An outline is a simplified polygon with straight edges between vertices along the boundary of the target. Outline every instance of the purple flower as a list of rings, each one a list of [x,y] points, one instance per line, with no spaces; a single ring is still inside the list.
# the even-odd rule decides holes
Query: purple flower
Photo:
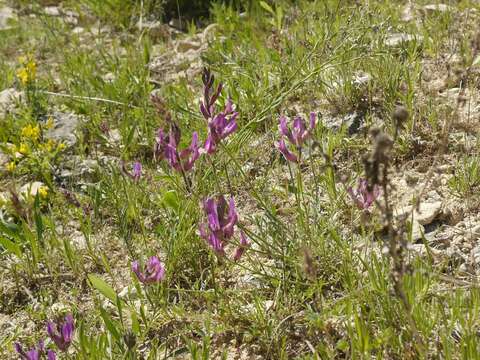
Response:
[[[44,342],[40,340],[36,348],[33,348],[27,351],[24,351],[22,347],[19,343],[15,343],[14,345],[16,352],[21,356],[19,357],[23,360],[39,360],[42,354],[43,356],[44,352]]]
[[[218,255],[223,256],[225,255],[225,248],[229,241],[234,236],[234,228],[238,221],[238,216],[235,207],[234,199],[231,197],[228,204],[223,196],[219,196],[216,201],[212,198],[206,199],[203,204],[203,208],[207,218],[207,223],[199,225],[199,231],[200,235]],[[242,231],[241,236],[240,246],[236,251],[233,257],[233,260],[237,261],[242,255],[249,243]]]
[[[204,147],[204,151],[209,154],[214,153],[218,144],[232,133],[237,130],[237,126],[236,119],[238,115],[238,112],[233,111],[233,104],[229,98],[225,107],[225,110],[214,116],[208,123],[208,135]]]
[[[298,157],[293,153],[289,151],[284,140],[283,139],[279,141],[277,145],[279,151],[284,155],[285,159],[291,162],[298,162]]]
[[[208,135],[204,145],[203,152],[210,154],[214,153],[218,144],[237,129],[236,119],[239,113],[234,110],[232,99],[228,99],[223,111],[216,113],[215,108],[215,103],[220,95],[224,85],[221,82],[214,90],[214,76],[206,67],[203,72],[202,79],[204,85],[203,98],[200,105],[200,111],[208,123]]]
[[[52,350],[48,350],[47,353],[47,360],[56,360],[56,353]]]
[[[200,148],[198,142],[198,133],[194,132],[192,135],[192,139],[191,143],[189,147],[180,151],[178,148],[179,144],[180,136],[176,136],[175,132],[170,132],[169,139],[165,152],[166,156],[168,162],[171,167],[178,171],[188,171],[192,169],[195,162],[200,156]]]
[[[56,322],[48,321],[47,324],[47,332],[50,337],[60,350],[66,352],[73,339],[74,327],[74,320],[72,314],[66,314],[64,321],[58,320]]]
[[[359,179],[357,188],[355,190],[350,187],[347,188],[347,191],[350,196],[359,209],[363,210],[367,210],[375,201],[379,196],[381,192],[379,186],[375,184],[371,190],[369,190],[368,183],[366,179]]]
[[[154,149],[153,153],[155,161],[156,160],[161,160],[165,158],[166,156],[166,150],[168,142],[168,136],[162,129],[158,129],[156,138],[155,139]]]
[[[235,251],[233,258],[234,261],[238,261],[242,256],[246,249],[250,244],[247,239],[246,236],[242,230],[240,233],[240,245]]]
[[[132,270],[136,275],[139,281],[145,284],[150,284],[162,281],[165,275],[165,270],[164,266],[157,256],[153,256],[149,258],[149,259],[146,265],[145,269],[141,269],[138,261],[134,261],[132,264]]]
[[[203,99],[200,105],[200,110],[207,121],[208,120],[214,118],[215,103],[219,96],[223,88],[223,84],[219,83],[215,91],[214,88],[214,75],[206,68],[204,68],[202,76],[202,81],[204,85]]]
[[[138,181],[141,177],[142,173],[142,166],[140,162],[136,161],[133,165],[132,168],[132,174],[134,181]]]
[[[286,138],[295,148],[298,151],[300,151],[304,143],[311,135],[316,125],[316,116],[314,112],[310,112],[310,119],[308,129],[306,123],[304,119],[298,116],[294,118],[292,129],[289,128],[287,124],[287,119],[285,116],[281,116],[279,120],[279,130],[282,136]],[[282,139],[277,143],[277,147],[287,160],[291,162],[298,162],[299,160],[298,156],[296,155],[288,149],[285,141],[286,140]]]
[[[141,163],[137,161],[133,163],[131,172],[130,169],[129,171],[124,161],[121,161],[121,168],[123,173],[132,179],[134,180],[132,181],[138,182],[140,179],[142,175],[142,167]]]

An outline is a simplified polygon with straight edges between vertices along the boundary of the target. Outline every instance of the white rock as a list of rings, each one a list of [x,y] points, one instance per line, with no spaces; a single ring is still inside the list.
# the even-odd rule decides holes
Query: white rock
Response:
[[[413,216],[413,220],[418,222],[422,225],[426,225],[431,223],[440,213],[442,209],[442,201],[435,201],[433,202],[421,202],[418,211],[414,207]],[[406,206],[399,209],[394,210],[394,215],[397,217],[408,217],[409,220],[411,217],[412,206]]]
[[[414,9],[412,5],[410,4],[406,4],[401,13],[401,19],[402,21],[407,22],[412,21],[414,18]]]
[[[23,93],[13,88],[9,88],[0,92],[0,113],[13,110],[17,102],[21,100]]]
[[[60,11],[58,7],[54,6],[48,6],[44,8],[44,12],[46,15],[53,16],[60,16]]]
[[[68,10],[66,11],[64,11],[64,21],[69,24],[74,26],[78,24],[78,14],[75,12]]]
[[[454,8],[446,4],[445,4],[439,3],[441,4],[429,4],[424,6],[423,9],[424,13],[428,15],[432,14],[436,12],[444,13],[445,12],[452,11]]]
[[[54,124],[53,128],[48,131],[46,135],[47,138],[64,143],[69,146],[72,146],[76,143],[77,139],[75,135],[75,131],[80,122],[80,117],[73,113],[65,113],[56,111],[52,115],[53,122]]]
[[[138,294],[136,288],[133,286],[126,286],[118,293],[119,298],[123,299],[127,299],[132,300],[137,298],[138,296]]]
[[[7,155],[0,151],[0,167],[4,167],[2,166],[4,165],[9,161],[9,157]]]
[[[86,30],[84,28],[80,27],[75,27],[72,31],[72,33],[77,34],[77,35],[82,33]]]
[[[12,22],[17,20],[17,16],[12,8],[6,7],[2,7],[0,10],[0,30],[7,30],[12,28],[11,24]]]
[[[86,239],[84,235],[81,231],[76,230],[71,234],[70,238],[71,240],[71,244],[76,248],[80,250],[82,250],[87,248],[87,243]]]
[[[389,47],[395,47],[400,46],[406,43],[411,42],[416,40],[418,42],[423,40],[423,37],[419,35],[414,35],[402,33],[394,33],[389,36],[385,41],[385,45]]]

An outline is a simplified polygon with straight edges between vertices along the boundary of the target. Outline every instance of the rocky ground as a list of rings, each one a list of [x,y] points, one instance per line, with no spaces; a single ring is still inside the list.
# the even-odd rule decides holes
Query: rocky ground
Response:
[[[113,358],[392,358],[476,358],[479,350],[478,277],[480,269],[480,176],[478,138],[480,119],[480,35],[477,28],[480,6],[476,1],[365,3],[272,3],[237,9],[213,5],[210,18],[186,26],[178,18],[168,22],[148,9],[152,1],[126,7],[85,1],[0,1],[0,65],[5,77],[0,83],[0,356],[15,359],[15,341],[29,348],[45,337],[47,349],[56,349],[58,358],[94,359]],[[237,131],[224,140],[214,156],[203,154],[188,174],[177,172],[152,154],[158,127],[168,131],[173,120],[182,131],[182,145],[188,146],[194,130],[204,140],[208,132],[199,105],[205,95],[201,79],[207,67],[224,86],[216,107],[222,107],[230,97],[239,113]],[[235,236],[245,230],[250,244],[240,261],[230,261],[239,239],[221,256],[212,251],[198,233],[204,217],[201,200],[222,194],[234,197],[239,219]],[[359,209],[346,190],[361,178],[372,179],[364,165],[379,145],[378,132],[389,138],[387,185],[370,206]],[[286,161],[276,147],[279,139],[278,120],[281,114],[307,117],[312,110],[319,122],[306,143],[299,164]],[[45,321],[72,313],[77,327],[71,345],[65,353],[45,335]],[[132,263],[155,255],[165,264],[165,279],[148,287],[132,271]],[[135,161],[143,164],[139,180],[132,175]],[[390,247],[393,233],[401,251],[395,253]],[[406,113],[400,124],[398,111]]]

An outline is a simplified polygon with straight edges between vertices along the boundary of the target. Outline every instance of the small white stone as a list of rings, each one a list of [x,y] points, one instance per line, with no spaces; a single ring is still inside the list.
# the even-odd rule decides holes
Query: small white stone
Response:
[[[443,13],[445,12],[452,11],[454,8],[446,4],[439,3],[441,4],[429,4],[424,6],[423,9],[425,13],[425,14],[429,15],[434,13],[437,12]]]
[[[389,47],[395,47],[400,46],[405,43],[407,43],[413,41],[422,41],[423,37],[419,35],[414,35],[402,33],[394,33],[389,36],[385,41],[385,45]]]
[[[58,7],[54,6],[48,6],[44,8],[44,12],[46,15],[53,16],[60,16],[60,11]]]

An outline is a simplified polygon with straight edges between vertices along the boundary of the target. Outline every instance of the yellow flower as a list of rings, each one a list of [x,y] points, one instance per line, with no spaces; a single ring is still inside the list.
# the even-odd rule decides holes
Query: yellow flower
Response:
[[[27,70],[24,68],[20,68],[22,69],[17,70],[17,76],[23,85],[26,85],[29,80],[29,76]]]
[[[13,161],[10,162],[5,165],[7,170],[7,171],[12,172],[15,170],[16,166],[15,162]]]
[[[42,147],[48,152],[51,152],[54,148],[56,144],[54,140],[53,139],[49,139],[48,142],[44,143]]]
[[[28,144],[24,143],[21,143],[19,149],[19,153],[23,154],[24,155],[28,154],[30,151],[29,146],[28,148]]]
[[[26,64],[26,68],[29,73],[29,75],[32,80],[36,78],[36,63],[32,60],[31,60]]]
[[[50,129],[54,126],[54,122],[52,117],[50,116],[47,121],[45,127],[46,129]]]
[[[60,151],[61,151],[65,149],[66,148],[66,144],[64,143],[60,143],[59,145],[58,143],[57,150]]]
[[[44,186],[41,186],[38,190],[38,194],[41,196],[39,197],[46,198],[48,194],[48,187]]]
[[[36,65],[35,61],[31,58],[28,58],[22,57],[18,59],[19,61],[22,65],[17,71],[17,76],[23,85],[25,85],[36,78]]]
[[[28,125],[23,128],[22,129],[21,133],[23,137],[25,137],[34,141],[38,140],[38,139],[40,135],[40,129],[39,125],[34,126],[30,125]]]

